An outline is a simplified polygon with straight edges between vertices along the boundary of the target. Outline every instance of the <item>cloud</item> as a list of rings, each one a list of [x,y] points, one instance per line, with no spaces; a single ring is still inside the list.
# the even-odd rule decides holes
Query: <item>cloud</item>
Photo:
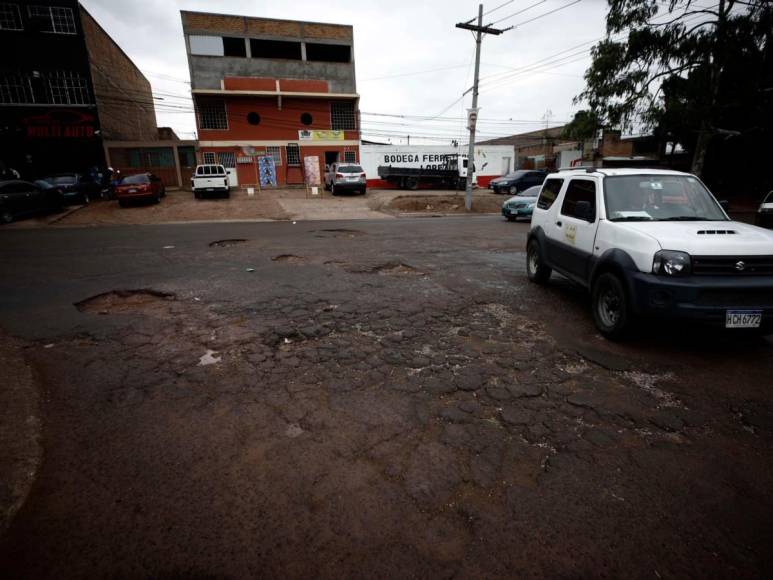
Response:
[[[464,135],[465,108],[470,106],[471,95],[450,107],[472,84],[472,65],[475,45],[470,32],[454,28],[456,23],[475,17],[478,4],[461,0],[419,2],[408,0],[347,2],[299,0],[293,3],[235,0],[221,0],[215,7],[210,0],[135,0],[127,3],[110,0],[82,0],[84,5],[148,77],[158,98],[157,115],[159,124],[172,126],[184,137],[191,137],[195,124],[189,101],[188,69],[179,10],[184,9],[276,18],[352,24],[355,31],[355,60],[361,111],[369,113],[433,116],[447,108],[441,119],[423,121],[363,115],[364,137],[399,142],[403,135],[412,134],[412,142],[421,142],[420,135],[443,140]],[[497,36],[484,36],[481,61],[480,134],[485,138],[538,129],[547,110],[552,111],[552,123],[569,119],[576,108],[571,99],[583,89],[582,74],[590,59],[586,50],[604,34],[605,1],[588,0]],[[497,25],[505,28],[567,3],[557,0],[550,0],[543,5]],[[491,14],[489,18],[508,16],[507,7]],[[570,52],[555,54],[583,43],[588,43]]]

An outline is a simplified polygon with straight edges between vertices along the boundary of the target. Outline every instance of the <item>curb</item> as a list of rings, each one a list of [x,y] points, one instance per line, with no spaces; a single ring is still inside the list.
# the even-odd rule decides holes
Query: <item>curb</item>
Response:
[[[79,205],[81,206],[76,206],[69,209],[61,214],[58,215],[52,219],[48,221],[46,225],[52,225],[57,223],[65,218],[82,209],[88,206],[85,205]]]

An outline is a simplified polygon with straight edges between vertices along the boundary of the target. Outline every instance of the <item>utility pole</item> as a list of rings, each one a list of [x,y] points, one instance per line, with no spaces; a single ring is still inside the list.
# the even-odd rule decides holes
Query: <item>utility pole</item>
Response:
[[[477,21],[477,25],[471,24],[472,20],[462,23],[456,24],[456,28],[470,30],[476,33],[476,48],[474,82],[472,90],[473,94],[472,103],[472,107],[469,111],[468,120],[469,138],[468,163],[466,181],[465,206],[468,212],[471,210],[472,202],[472,189],[474,166],[474,154],[476,127],[478,112],[477,101],[478,103],[478,96],[480,61],[480,56],[483,33],[490,34],[499,35],[511,28],[501,30],[492,28],[491,26],[483,26],[483,5],[480,3]]]

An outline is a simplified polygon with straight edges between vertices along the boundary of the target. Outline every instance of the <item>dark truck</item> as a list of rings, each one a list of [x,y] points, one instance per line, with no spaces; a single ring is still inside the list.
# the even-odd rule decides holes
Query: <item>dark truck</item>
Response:
[[[449,189],[464,189],[466,184],[468,162],[466,157],[462,157],[461,167],[459,161],[459,156],[452,155],[445,158],[442,164],[425,167],[411,167],[379,166],[378,171],[379,178],[388,182],[402,189],[415,190],[422,184],[429,184]],[[473,180],[476,178],[473,173]]]

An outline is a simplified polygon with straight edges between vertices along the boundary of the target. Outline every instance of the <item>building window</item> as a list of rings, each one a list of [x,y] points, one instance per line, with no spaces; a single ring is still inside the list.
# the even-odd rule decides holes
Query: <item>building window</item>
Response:
[[[218,164],[222,165],[227,168],[236,168],[236,157],[234,152],[220,152],[217,154]]]
[[[203,160],[203,164],[206,164],[211,165],[215,164],[215,153],[213,152],[205,152],[202,154]]]
[[[282,166],[281,147],[275,146],[266,146],[266,152],[267,156],[271,156],[274,160],[275,166]]]
[[[244,38],[232,37],[223,37],[223,48],[224,56],[229,57],[246,57],[246,42]]]
[[[331,105],[331,126],[333,130],[356,130],[356,125],[354,103],[350,102],[333,102]]]
[[[208,130],[228,130],[228,124],[225,101],[220,100],[206,100],[198,102],[199,125],[201,129]]]
[[[307,112],[306,112],[302,114],[301,113],[300,119],[301,123],[306,126],[310,126],[313,122],[313,118],[311,114]]]
[[[50,98],[51,104],[90,104],[91,100],[86,79],[76,72],[60,71],[56,71],[47,76]]]
[[[29,77],[25,75],[15,74],[9,74],[0,77],[0,103],[6,104],[25,103],[34,103],[35,101]]]
[[[188,37],[191,55],[216,56],[224,56],[224,43],[222,37],[216,36],[191,35]]]
[[[344,162],[347,163],[356,163],[356,153],[353,151],[345,151],[344,154]]]
[[[77,34],[74,16],[72,11],[69,7],[47,6],[34,5],[28,7],[28,14],[30,19],[34,20],[39,31],[48,33],[67,34]]]
[[[351,47],[347,45],[312,43],[306,42],[306,61],[312,61],[346,63],[351,62]]]
[[[250,39],[251,55],[254,58],[279,59],[302,60],[302,54],[301,43],[297,42],[273,40]]]
[[[0,30],[23,30],[19,8],[18,4],[0,3]]]
[[[254,125],[259,125],[261,120],[259,113],[255,112],[250,112],[247,116],[247,120],[249,124]]]
[[[286,148],[287,158],[287,163],[291,166],[296,165],[300,165],[300,155],[299,148],[298,144],[288,144]]]

